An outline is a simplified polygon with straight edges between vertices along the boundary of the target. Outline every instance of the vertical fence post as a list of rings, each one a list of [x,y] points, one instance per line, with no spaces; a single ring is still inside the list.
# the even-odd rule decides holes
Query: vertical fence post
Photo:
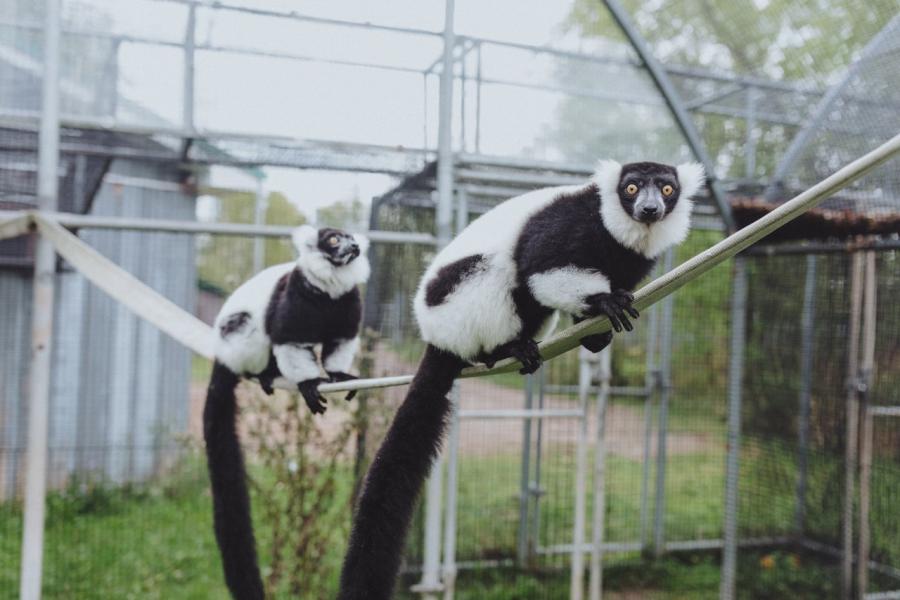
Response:
[[[267,208],[267,199],[264,192],[264,178],[261,173],[256,184],[254,199],[255,203],[254,207],[255,211],[254,218],[255,225],[265,225]],[[253,238],[253,269],[254,273],[258,273],[265,267],[265,238],[258,235]]]
[[[862,253],[857,252],[852,255],[851,262],[850,319],[849,328],[846,394],[846,432],[844,478],[844,491],[842,521],[842,558],[841,597],[848,600],[852,597],[853,585],[853,506],[854,500],[858,437],[858,402],[857,389],[858,383],[860,316],[863,294],[863,280],[864,258]]]
[[[586,513],[587,458],[588,416],[588,403],[596,357],[582,347],[579,351],[579,376],[578,385],[579,407],[582,413],[579,423],[576,445],[575,488],[572,551],[570,566],[570,600],[581,600],[583,596],[584,560],[584,540]]]
[[[871,473],[873,445],[873,417],[868,410],[874,360],[876,333],[876,271],[875,254],[868,251],[865,255],[865,272],[862,341],[862,357],[860,367],[859,386],[860,408],[859,413],[862,419],[860,446],[859,530],[857,572],[857,598],[864,598],[868,585],[868,567],[871,534],[869,520]]]
[[[453,600],[455,592],[455,581],[457,573],[456,558],[457,517],[458,499],[458,469],[460,428],[459,407],[459,382],[452,387],[451,396],[452,410],[447,451],[448,458],[447,467],[447,489],[444,528],[443,585],[443,594],[444,600]]]
[[[805,527],[805,518],[809,441],[809,427],[813,362],[816,301],[816,283],[817,257],[809,254],[806,258],[806,269],[803,304],[801,319],[801,351],[798,432],[798,467],[794,521],[794,532],[801,537]]]
[[[544,418],[536,421],[535,426],[536,430],[534,460],[534,477],[530,487],[530,496],[533,501],[530,528],[530,537],[533,541],[535,552],[540,546],[540,522],[541,510],[540,506],[544,491],[541,486],[542,468],[542,446]],[[537,387],[537,405],[539,411],[545,408],[546,366],[542,366],[536,373]]]
[[[597,433],[595,449],[593,481],[592,542],[589,594],[590,600],[600,600],[602,596],[602,581],[603,547],[605,540],[605,523],[606,445],[605,426],[611,383],[611,346],[607,346],[600,354],[598,403],[597,408]]]
[[[746,332],[747,276],[745,258],[738,256],[734,260],[731,318],[731,332],[729,366],[729,398],[725,492],[723,556],[721,569],[720,596],[721,600],[732,600],[735,596],[739,499],[738,491],[739,477],[739,464],[741,437],[741,412],[743,364]]]
[[[660,400],[659,405],[656,472],[655,488],[654,539],[653,544],[655,557],[659,557],[664,553],[665,535],[665,487],[667,452],[667,441],[668,409],[671,392],[671,365],[674,298],[670,295],[663,301],[660,339],[659,360]],[[674,262],[674,252],[670,249],[665,254],[663,271],[667,272],[671,270]]]
[[[56,255],[52,243],[40,237],[36,243],[34,264],[31,354],[29,395],[26,481],[20,579],[20,600],[38,600],[41,595],[44,531],[51,355],[54,303]],[[55,211],[57,205],[59,156],[60,0],[45,0],[45,19],[43,53],[42,102],[38,155],[38,208],[43,211]]]
[[[453,219],[453,188],[452,111],[454,66],[453,53],[455,45],[454,24],[454,0],[445,0],[445,17],[443,35],[442,69],[439,86],[438,158],[437,179],[436,231],[439,248],[447,244],[452,237]],[[435,599],[440,587],[441,523],[442,467],[443,460],[440,456],[435,462],[426,486],[425,509],[425,521],[426,525],[422,580],[414,589],[426,600]]]
[[[655,305],[649,309],[649,323],[646,344],[646,361],[644,415],[643,451],[640,499],[640,540],[642,552],[646,552],[648,548],[649,494],[651,456],[652,448],[653,406],[656,392],[659,388],[659,371],[657,363],[657,349],[659,333],[659,308]],[[654,277],[658,275],[658,268],[654,272]]]
[[[184,45],[184,58],[182,124],[185,134],[192,134],[195,130],[194,106],[195,102],[195,47],[196,25],[196,4],[190,3],[188,9],[188,14],[185,32]]]
[[[528,508],[529,504],[531,437],[531,428],[532,420],[529,416],[523,419],[522,453],[520,479],[519,506],[519,518],[517,542],[517,563],[520,568],[526,566],[528,560],[529,550]],[[531,410],[533,402],[534,374],[528,374],[525,382],[524,405],[525,410]]]

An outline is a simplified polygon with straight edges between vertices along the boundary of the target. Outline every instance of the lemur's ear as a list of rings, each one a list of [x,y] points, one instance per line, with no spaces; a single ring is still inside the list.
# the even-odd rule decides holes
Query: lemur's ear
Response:
[[[601,196],[605,194],[611,194],[615,197],[614,193],[618,186],[622,169],[622,165],[617,161],[610,159],[603,159],[598,161],[595,173],[593,178],[601,192]]]
[[[366,253],[370,245],[370,240],[365,236],[361,234],[357,233],[352,235],[352,236],[359,247],[361,255],[362,254]]]
[[[681,188],[680,197],[685,198],[691,198],[705,183],[705,170],[702,164],[695,162],[687,162],[677,166],[677,174],[679,182]]]
[[[303,225],[293,230],[291,237],[294,246],[298,252],[302,254],[305,251],[316,248],[318,241],[318,230],[314,227],[310,225]]]

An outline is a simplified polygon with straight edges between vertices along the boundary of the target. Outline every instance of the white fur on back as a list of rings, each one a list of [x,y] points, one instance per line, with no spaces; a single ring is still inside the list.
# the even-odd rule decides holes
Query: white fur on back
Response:
[[[563,311],[573,315],[580,316],[587,307],[584,301],[585,297],[600,293],[608,293],[610,289],[609,279],[600,273],[572,266],[553,269],[532,275],[527,282],[534,298],[543,305]]]
[[[214,323],[215,342],[214,347],[216,358],[234,372],[239,374],[248,373],[254,374],[263,370],[268,362],[270,351],[270,342],[265,330],[265,315],[268,304],[278,280],[297,266],[292,262],[268,267],[238,287],[223,305]],[[247,312],[250,316],[248,322],[240,329],[223,338],[219,327],[232,316],[240,312]]]
[[[516,267],[513,257],[515,245],[521,231],[529,217],[550,203],[562,194],[577,190],[577,185],[536,190],[503,202],[474,221],[436,255],[421,280],[414,301],[414,312],[423,340],[437,347],[452,352],[463,359],[472,359],[481,351],[487,352],[517,336],[521,326],[511,294],[516,285]],[[484,255],[486,262],[485,267],[466,279],[438,306],[428,307],[425,301],[425,293],[428,284],[442,267],[455,261],[476,254]]]
[[[611,160],[604,160],[599,162],[593,179],[600,191],[601,201],[601,216],[607,229],[619,243],[649,258],[655,258],[668,248],[682,242],[689,233],[691,212],[693,204],[692,197],[704,183],[704,173],[702,165],[695,163],[685,163],[676,168],[681,189],[679,197],[673,210],[661,221],[648,225],[636,221],[625,211],[620,202],[617,190],[622,167],[618,162]]]

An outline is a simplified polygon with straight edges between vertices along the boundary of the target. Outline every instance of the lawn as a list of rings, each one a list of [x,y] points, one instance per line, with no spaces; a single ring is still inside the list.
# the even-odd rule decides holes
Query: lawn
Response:
[[[76,487],[49,497],[46,534],[47,550],[44,583],[44,598],[226,598],[211,528],[210,504],[202,461],[194,455],[161,483],[135,488]],[[518,523],[519,458],[512,454],[463,458],[460,464],[459,559],[514,558]],[[667,481],[666,530],[668,539],[718,538],[722,516],[723,456],[710,452],[670,456]],[[777,443],[755,441],[746,445],[742,469],[741,532],[745,535],[776,535],[790,531],[793,515],[793,452]],[[606,564],[607,590],[645,589],[662,598],[714,597],[719,581],[715,554],[699,553],[646,562],[637,555],[610,555]],[[535,559],[530,571],[507,569],[465,571],[460,575],[458,599],[567,598],[567,566],[562,556]],[[836,570],[805,557],[783,552],[774,553],[742,551],[741,577],[755,585],[788,587],[799,598],[811,590],[827,595]],[[567,543],[571,538],[573,489],[571,448],[549,446],[543,462],[539,533],[540,545]],[[632,542],[640,536],[639,516],[640,462],[611,455],[608,461],[607,540]],[[18,581],[18,547],[21,536],[21,510],[17,504],[0,505],[0,598],[15,598]],[[822,458],[811,463],[810,489],[822,491],[808,501],[823,508],[811,515],[811,527],[831,527],[840,503],[821,503],[836,473],[836,461]],[[897,525],[889,511],[882,511],[875,524],[881,552],[897,556]],[[323,560],[336,576],[346,531],[336,531]],[[878,489],[898,489],[900,474],[885,470],[879,476],[895,478],[879,484]],[[265,562],[267,527],[257,515]]]

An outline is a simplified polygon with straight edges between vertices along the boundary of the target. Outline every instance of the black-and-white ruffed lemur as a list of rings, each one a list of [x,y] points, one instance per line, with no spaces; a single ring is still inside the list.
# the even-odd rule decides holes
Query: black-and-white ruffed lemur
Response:
[[[334,229],[302,226],[293,231],[292,240],[299,255],[296,261],[269,267],[242,284],[226,301],[215,321],[215,357],[203,415],[208,465],[213,499],[215,532],[221,555],[226,582],[231,593],[236,600],[263,600],[264,592],[257,561],[244,464],[235,424],[236,408],[235,388],[241,377],[256,378],[267,393],[272,395],[275,379],[281,378],[297,388],[313,413],[325,412],[324,399],[316,387],[323,381],[342,381],[355,378],[348,373],[359,346],[358,333],[362,313],[360,296],[357,286],[367,280],[371,269],[366,255],[368,239]],[[321,362],[328,377],[322,377],[315,349],[321,345]]]
[[[358,505],[341,576],[340,600],[386,600],[391,596],[411,515],[418,495],[439,448],[450,408],[447,395],[460,370],[474,361],[492,363],[508,356],[522,362],[522,373],[533,372],[542,364],[536,341],[550,332],[558,310],[582,319],[605,314],[616,331],[633,329],[629,319],[638,317],[631,292],[650,271],[658,255],[687,236],[693,196],[705,182],[703,168],[694,162],[675,166],[649,162],[623,164],[602,160],[592,180],[585,185],[537,190],[506,201],[478,218],[438,253],[422,277],[414,302],[414,313],[427,348],[406,396],[369,470]],[[597,352],[612,340],[612,332],[585,337],[581,344]]]

